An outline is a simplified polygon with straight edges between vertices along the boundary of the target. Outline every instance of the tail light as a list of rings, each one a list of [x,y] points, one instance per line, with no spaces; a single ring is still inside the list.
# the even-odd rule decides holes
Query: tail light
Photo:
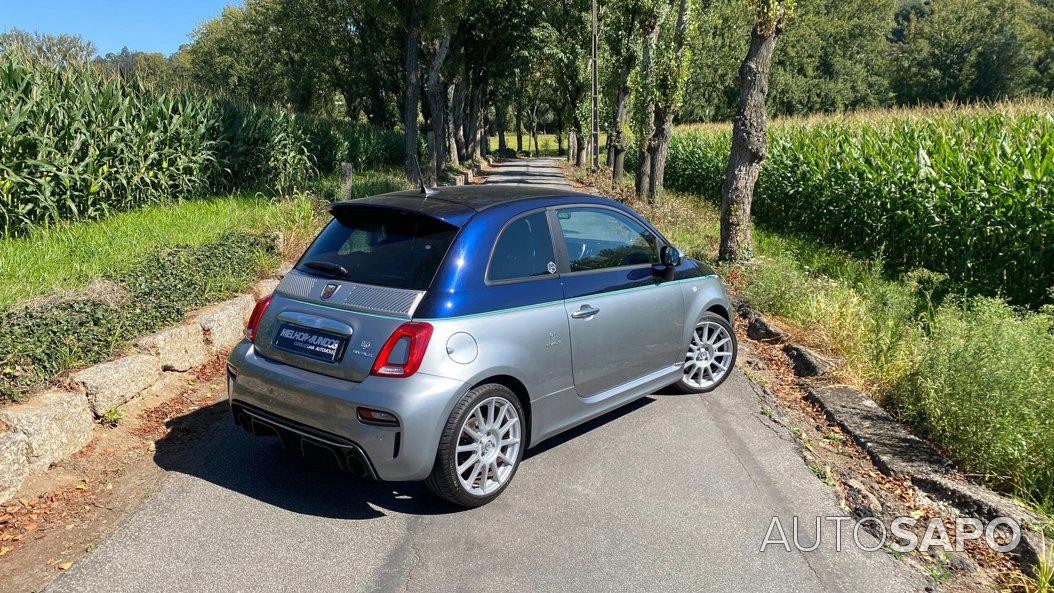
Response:
[[[251,343],[255,341],[259,324],[265,312],[273,297],[273,294],[257,302],[250,316],[245,332],[245,337]]]
[[[407,322],[398,327],[387,340],[377,356],[370,375],[398,378],[403,378],[411,376],[419,369],[432,334],[433,328],[430,324],[419,322]]]

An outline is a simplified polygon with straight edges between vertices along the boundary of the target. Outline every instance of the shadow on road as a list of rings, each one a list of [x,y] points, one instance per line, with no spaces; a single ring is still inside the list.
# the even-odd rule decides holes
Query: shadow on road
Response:
[[[170,432],[156,443],[155,463],[164,470],[182,473],[292,512],[327,518],[361,520],[383,517],[386,511],[419,515],[434,515],[458,512],[464,509],[442,502],[429,493],[422,482],[381,482],[355,478],[339,469],[331,459],[304,458],[295,453],[284,451],[277,438],[251,436],[232,423],[227,401],[221,401],[169,421]],[[529,461],[560,445],[585,434],[655,401],[651,398],[642,398],[550,439],[527,451],[523,461]]]

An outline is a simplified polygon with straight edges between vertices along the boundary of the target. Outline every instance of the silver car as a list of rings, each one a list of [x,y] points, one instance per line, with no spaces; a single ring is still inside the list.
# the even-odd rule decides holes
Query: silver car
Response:
[[[495,499],[510,483],[527,447],[670,384],[680,392],[697,393],[714,390],[731,372],[738,352],[729,302],[721,282],[708,266],[685,257],[635,211],[608,199],[547,188],[519,186],[471,186],[388,194],[331,205],[332,219],[270,297],[256,305],[243,340],[229,356],[228,395],[235,422],[253,433],[278,436],[287,448],[330,456],[353,474],[391,481],[424,480],[435,495],[459,505],[474,507]]]

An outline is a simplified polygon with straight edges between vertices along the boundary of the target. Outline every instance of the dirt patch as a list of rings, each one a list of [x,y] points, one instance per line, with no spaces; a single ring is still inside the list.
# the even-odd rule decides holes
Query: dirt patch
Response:
[[[106,536],[145,499],[157,490],[164,472],[154,462],[155,440],[192,439],[208,427],[174,421],[226,396],[224,369],[226,355],[220,355],[195,371],[190,371],[167,391],[134,399],[125,409],[125,415],[113,428],[97,426],[92,442],[76,455],[29,479],[16,498],[0,506],[0,593],[38,591],[62,571],[70,568]]]

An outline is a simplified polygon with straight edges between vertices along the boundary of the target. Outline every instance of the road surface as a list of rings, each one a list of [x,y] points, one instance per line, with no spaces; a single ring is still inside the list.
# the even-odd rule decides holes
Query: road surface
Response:
[[[156,462],[167,472],[160,491],[92,552],[48,588],[54,592],[299,591],[717,591],[888,592],[921,590],[924,584],[916,573],[885,552],[859,552],[844,532],[841,552],[835,551],[833,528],[826,528],[820,548],[812,552],[787,551],[779,545],[759,551],[774,517],[789,527],[794,516],[810,527],[817,517],[842,515],[833,492],[805,466],[793,437],[759,413],[762,404],[751,383],[737,370],[718,391],[701,397],[659,393],[546,442],[529,452],[512,485],[497,501],[467,512],[437,503],[421,485],[360,482],[325,466],[300,462],[284,454],[274,439],[253,438],[233,426],[219,404],[199,412],[211,423],[204,437],[178,447],[159,442]],[[567,186],[550,159],[504,164],[499,180]],[[812,543],[812,527],[801,539],[802,546]]]
[[[485,179],[486,184],[523,184],[549,186],[565,189],[572,189],[571,185],[563,174],[561,169],[553,158],[539,158],[535,159],[524,159],[506,160],[491,167],[491,172]]]

